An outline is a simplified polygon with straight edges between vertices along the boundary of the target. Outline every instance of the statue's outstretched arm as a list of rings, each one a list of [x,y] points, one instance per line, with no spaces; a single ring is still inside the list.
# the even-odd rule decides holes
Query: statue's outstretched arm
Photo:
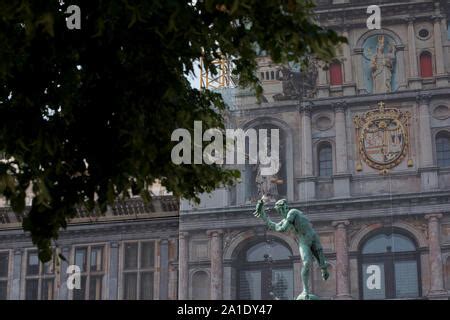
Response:
[[[257,203],[256,210],[254,213],[255,216],[262,219],[266,224],[269,228],[271,230],[275,230],[277,224],[270,220],[270,218],[268,217],[266,212],[264,208],[264,202],[261,200],[260,199]]]
[[[295,217],[293,214],[288,213],[288,216],[284,219],[277,223],[276,224],[271,221],[269,222],[272,222],[272,226],[269,225],[269,229],[274,230],[278,232],[285,232],[289,230],[289,228],[292,224]]]

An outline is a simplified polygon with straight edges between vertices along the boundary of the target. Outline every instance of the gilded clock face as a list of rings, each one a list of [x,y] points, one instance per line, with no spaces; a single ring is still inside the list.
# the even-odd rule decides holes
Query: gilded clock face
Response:
[[[396,119],[384,118],[386,119],[377,119],[366,122],[362,128],[360,138],[362,151],[369,162],[387,167],[396,165],[397,161],[403,158],[407,138],[405,133],[406,131],[402,123]]]

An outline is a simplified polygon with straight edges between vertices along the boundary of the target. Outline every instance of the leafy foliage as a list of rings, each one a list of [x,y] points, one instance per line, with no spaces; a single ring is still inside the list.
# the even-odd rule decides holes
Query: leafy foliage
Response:
[[[221,185],[230,185],[238,176],[238,172],[214,165],[174,165],[169,157],[174,143],[169,140],[175,128],[193,129],[194,120],[203,121],[203,127],[223,127],[222,111],[226,108],[219,94],[192,89],[185,76],[193,72],[201,55],[207,65],[222,54],[233,60],[241,86],[252,86],[260,93],[255,73],[255,58],[264,50],[277,64],[291,61],[304,62],[304,57],[311,56],[327,60],[334,56],[334,46],[345,40],[331,31],[323,29],[313,22],[313,1],[206,0],[189,2],[176,0],[71,1],[62,5],[57,1],[40,0],[0,1],[0,147],[5,160],[0,163],[0,192],[9,200],[14,211],[21,212],[25,209],[25,198],[27,190],[33,193],[32,205],[23,222],[24,230],[29,231],[43,261],[48,261],[52,256],[51,241],[76,213],[75,206],[80,205],[103,210],[117,198],[126,197],[130,189],[150,201],[148,187],[157,179],[176,196],[197,200],[197,193],[208,192]],[[66,26],[66,7],[73,4],[81,7],[81,30],[69,30]]]

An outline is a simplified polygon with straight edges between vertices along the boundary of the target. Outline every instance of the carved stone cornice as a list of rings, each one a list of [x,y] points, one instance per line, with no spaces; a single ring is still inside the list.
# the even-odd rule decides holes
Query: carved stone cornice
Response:
[[[350,221],[348,220],[336,220],[338,221],[333,221],[332,224],[333,227],[338,228],[344,227],[344,228],[350,224]]]
[[[332,104],[332,106],[337,114],[337,112],[341,112],[344,113],[348,106],[347,102],[345,101],[337,101]]]
[[[302,102],[299,106],[299,112],[305,115],[306,116],[310,117],[311,115],[313,103],[309,101],[304,101],[306,102]]]
[[[432,94],[430,93],[418,93],[416,97],[416,101],[420,104],[424,104],[429,105],[431,101],[432,97]]]
[[[425,219],[431,221],[436,221],[442,218],[443,216],[443,214],[441,213],[435,213],[431,214],[427,214],[425,215]]]

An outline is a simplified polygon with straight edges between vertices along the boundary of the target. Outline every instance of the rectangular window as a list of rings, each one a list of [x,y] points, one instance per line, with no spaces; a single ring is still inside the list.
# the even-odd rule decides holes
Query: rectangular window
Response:
[[[8,273],[9,267],[9,252],[0,252],[0,300],[6,300],[7,298],[8,277],[9,271]]]
[[[51,300],[55,298],[55,281],[54,262],[52,261],[45,263],[40,262],[37,251],[33,250],[27,250],[25,285],[25,300]]]
[[[87,246],[77,247],[75,250],[75,264],[80,267],[81,273],[80,289],[73,289],[73,300],[99,300],[103,298],[103,284],[105,272],[105,266],[104,245],[93,245],[91,246]]]
[[[129,242],[124,244],[124,254],[123,289],[123,299],[130,300],[149,300],[153,299],[154,280],[155,258],[155,241],[147,241],[145,242]]]

